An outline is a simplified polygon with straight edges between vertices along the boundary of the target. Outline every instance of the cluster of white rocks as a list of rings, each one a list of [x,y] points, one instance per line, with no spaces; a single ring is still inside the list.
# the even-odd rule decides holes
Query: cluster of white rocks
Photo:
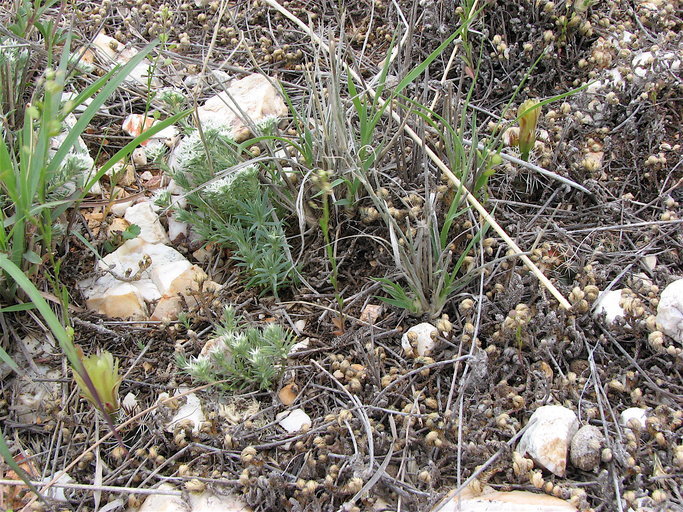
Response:
[[[146,198],[137,203],[123,201],[115,203],[110,211],[118,216],[111,225],[121,232],[134,223],[141,229],[140,235],[134,239],[126,241],[121,247],[98,262],[95,276],[80,283],[88,308],[108,317],[141,320],[174,320],[183,309],[196,303],[195,294],[200,291],[216,292],[220,284],[211,281],[203,270],[190,262],[170,245],[188,236],[188,227],[170,215],[166,217],[167,231],[162,224],[154,204]],[[287,108],[279,93],[266,76],[255,74],[231,82],[223,91],[207,100],[197,111],[200,122],[227,127],[238,141],[245,140],[250,135],[252,126],[269,119],[277,119],[287,113]],[[92,49],[86,51],[83,58],[87,62],[97,59],[105,65],[125,64],[138,53],[136,49],[125,46],[113,38],[101,33],[94,38]],[[147,116],[132,114],[123,123],[123,129],[133,136],[138,136],[158,122]],[[152,68],[149,60],[143,60],[130,75],[130,81],[157,89],[160,85],[157,78],[148,76]],[[154,146],[163,144],[171,146],[178,142],[178,129],[169,126],[143,145]],[[147,163],[146,153],[141,147],[132,154],[133,162],[140,166]],[[182,205],[182,192],[176,188],[171,191],[173,201]],[[134,166],[116,168],[126,174],[134,174]]]

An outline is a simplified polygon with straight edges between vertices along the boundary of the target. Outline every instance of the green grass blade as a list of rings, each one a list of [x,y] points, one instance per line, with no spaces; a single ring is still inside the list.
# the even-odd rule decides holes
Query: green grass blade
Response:
[[[30,478],[14,459],[9,450],[1,430],[0,431],[0,456],[5,462],[37,496],[39,496],[42,501],[45,501],[44,497],[40,494],[38,490],[31,482]]]
[[[73,145],[75,144],[78,138],[84,131],[92,119],[99,111],[102,106],[136,66],[141,63],[157,44],[157,41],[153,41],[142,49],[139,53],[123,66],[116,71],[109,81],[96,96],[80,117],[65,139],[60,148],[53,157],[48,167],[48,174],[54,174],[57,170]]]
[[[40,313],[54,336],[57,340],[62,350],[68,358],[73,368],[77,369],[82,367],[80,360],[70,335],[35,286],[16,264],[15,264],[4,254],[0,254],[0,266],[24,291]]]
[[[23,374],[23,373],[16,364],[9,354],[0,346],[0,360],[6,364],[14,371],[19,374]],[[10,308],[6,308],[1,311],[4,312]]]
[[[194,110],[188,109],[188,110],[178,113],[156,124],[138,136],[111,157],[87,183],[82,192],[81,198],[85,196],[92,186],[109,170],[118,162],[129,154],[142,143],[155,135],[164,129],[190,114]]]

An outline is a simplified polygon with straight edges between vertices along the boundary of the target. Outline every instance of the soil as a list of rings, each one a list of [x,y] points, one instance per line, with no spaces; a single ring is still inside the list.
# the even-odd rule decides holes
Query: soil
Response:
[[[164,430],[173,408],[159,407],[121,429],[126,456],[112,437],[102,444],[99,463],[91,454],[68,471],[76,482],[94,485],[96,464],[104,467],[99,486],[152,488],[165,481],[180,487],[197,480],[220,492],[234,491],[257,511],[399,510],[431,510],[445,494],[470,479],[469,486],[542,492],[569,500],[580,510],[683,510],[683,351],[680,342],[664,336],[663,347],[651,343],[660,291],[683,275],[681,120],[683,113],[681,10],[677,1],[594,1],[573,23],[574,2],[474,2],[479,11],[467,34],[468,42],[449,64],[451,44],[403,94],[426,105],[437,95],[434,109],[445,117],[457,98],[471,91],[467,137],[495,137],[494,127],[502,117],[510,121],[525,98],[547,98],[590,85],[543,107],[532,162],[586,189],[588,193],[511,161],[500,164],[479,197],[499,223],[573,305],[566,311],[492,229],[473,256],[485,269],[449,299],[437,318],[417,317],[387,303],[374,324],[359,320],[367,304],[382,304],[376,277],[398,278],[385,223],[363,221],[358,210],[373,203],[364,195],[354,209],[337,207],[333,219],[343,311],[340,315],[320,229],[299,230],[295,211],[282,216],[307,284],[283,290],[278,299],[246,287],[227,251],[217,251],[212,262],[202,264],[213,280],[229,284],[180,323],[116,321],[88,313],[75,283],[93,273],[95,257],[74,237],[62,246],[62,277],[70,290],[75,341],[88,354],[104,348],[119,358],[126,373],[120,395],[135,394],[139,409],[120,412],[119,424],[156,402],[160,393],[199,385],[178,369],[175,354],[198,355],[227,303],[255,326],[278,321],[309,345],[289,358],[285,371],[271,389],[225,393],[213,386],[199,391],[207,421],[198,432]],[[308,70],[327,77],[329,62],[304,31],[263,1],[167,3],[138,1],[74,2],[74,30],[86,42],[101,30],[138,49],[161,32],[169,34],[158,74],[165,86],[183,87],[185,78],[209,68],[237,77],[256,71],[279,81],[297,106],[304,104]],[[282,4],[320,34],[344,44],[344,58],[368,81],[379,74],[394,36],[408,35],[388,73],[398,78],[424,59],[461,24],[460,12],[448,1],[374,1],[316,2],[292,0]],[[0,384],[0,416],[5,439],[44,476],[66,467],[108,430],[91,406],[79,397],[62,356],[56,353],[39,361],[57,371],[58,392],[30,424],[17,416],[20,379],[6,375]],[[607,438],[596,467],[586,472],[569,464],[564,478],[543,471],[540,478],[512,463],[515,443],[534,410],[552,403],[575,410],[581,424],[597,425]],[[381,162],[377,180],[395,200],[440,184],[440,174],[409,139],[402,137]],[[92,151],[103,161],[131,140],[120,128],[127,114],[146,111],[147,91],[130,86],[119,91],[84,136]],[[310,429],[290,435],[277,424],[275,415],[286,410],[276,391],[293,381],[299,394],[293,407],[302,407],[312,419]],[[424,320],[443,327],[429,357],[412,357],[401,348],[401,334]],[[2,315],[5,349],[15,354],[25,335],[45,336],[25,313]],[[594,311],[596,291],[624,288],[625,317],[612,325]],[[95,510],[91,491],[71,490],[55,510]],[[620,412],[631,407],[647,408],[650,419],[642,429],[628,429],[619,423]],[[456,222],[459,248],[479,218],[470,212]],[[102,493],[101,504],[120,496],[136,505],[145,497],[126,490]],[[217,92],[209,79],[196,94],[198,104]],[[154,190],[138,179],[126,191],[151,196]],[[81,219],[95,210],[87,204],[74,214]],[[162,8],[171,9],[170,23],[163,29]],[[161,177],[164,166],[139,169]],[[385,130],[393,136],[400,128],[387,120]],[[176,247],[191,258],[192,246]],[[354,496],[371,480],[370,492]]]

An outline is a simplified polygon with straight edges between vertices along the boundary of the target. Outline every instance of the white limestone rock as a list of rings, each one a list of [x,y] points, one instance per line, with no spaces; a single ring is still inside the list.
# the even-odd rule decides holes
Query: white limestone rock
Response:
[[[139,509],[129,508],[127,512],[191,512],[183,497],[181,492],[172,485],[167,483],[162,483],[158,489],[169,494],[154,494],[148,495],[142,505]]]
[[[251,512],[252,510],[240,497],[230,493],[220,494],[216,491],[207,489],[201,492],[183,492],[171,484],[163,483],[158,488],[161,494],[152,494],[146,497],[141,507],[137,509],[129,507],[128,512]]]
[[[193,266],[189,261],[185,260],[176,261],[154,266],[151,271],[151,278],[154,283],[160,292],[164,295],[168,294],[173,285],[173,282],[191,267]]]
[[[626,314],[625,310],[620,304],[622,293],[622,289],[600,292],[594,307],[594,317],[598,317],[603,313],[605,313],[605,321],[611,325],[615,324],[618,317],[625,318]]]
[[[299,408],[291,411],[285,411],[277,415],[276,419],[281,427],[289,433],[297,432],[305,427],[309,427],[312,425],[312,421],[308,414],[307,415],[303,409]]]
[[[539,407],[532,415],[529,421],[530,425],[520,440],[517,451],[530,457],[540,466],[560,477],[565,475],[570,442],[580,426],[576,414],[571,410],[559,405],[552,405]]]
[[[667,286],[662,293],[659,302],[657,310],[656,321],[659,330],[672,338],[679,343],[683,343],[683,279],[678,279]]]
[[[138,237],[150,243],[166,243],[169,241],[165,231],[159,220],[159,216],[155,213],[151,202],[147,201],[143,201],[128,208],[125,213],[124,218],[131,224],[135,224],[139,226],[141,231]]]
[[[620,415],[620,422],[622,426],[627,427],[634,427],[638,429],[641,429],[645,427],[648,415],[648,411],[646,409],[637,407],[632,407],[624,410]]]
[[[188,499],[191,512],[251,512],[252,509],[242,500],[242,498],[233,494],[218,494],[208,490],[198,493],[189,493]]]
[[[134,238],[136,239],[128,240],[115,251],[104,257],[98,264],[98,269],[102,271],[110,269],[117,275],[123,275],[128,269],[134,276],[140,269],[141,262],[144,267],[144,263],[147,258],[151,261],[150,266],[139,274],[141,278],[151,278],[151,269],[155,266],[161,266],[169,263],[186,260],[183,255],[171,247],[161,244],[150,243],[139,237]]]
[[[605,441],[605,437],[600,429],[592,425],[583,425],[572,438],[570,448],[570,458],[573,465],[578,468],[585,471],[592,471],[597,469],[600,464],[602,451]]]
[[[150,318],[154,320],[175,320],[186,305],[193,307],[198,302],[191,292],[201,290],[207,292],[214,292],[220,289],[221,285],[208,279],[208,275],[199,267],[191,264],[186,260],[155,267],[152,271],[152,278],[159,290],[163,294]]]
[[[86,299],[86,305],[91,310],[111,318],[142,320],[147,318],[147,310],[144,298],[138,289],[132,283],[120,281],[108,274],[88,286],[82,281],[81,286]]]
[[[187,295],[188,290],[197,291],[202,283],[202,290],[215,291],[221,288],[219,284],[209,280],[201,268],[190,263],[184,256],[174,249],[163,244],[150,243],[138,237],[126,242],[114,252],[104,257],[98,264],[98,269],[104,274],[98,277],[87,279],[79,283],[89,308],[108,317],[119,318],[148,319],[147,304],[157,301],[151,320],[175,319],[185,304],[193,305],[197,301]],[[184,302],[177,294],[185,295]],[[131,281],[125,281],[134,276],[138,277]]]
[[[431,511],[448,512],[552,512],[577,512],[576,508],[566,501],[546,494],[534,493],[526,491],[496,491],[487,485],[481,494],[477,495],[468,489],[456,494],[453,490]]]
[[[412,353],[416,350],[419,356],[429,356],[436,344],[436,338],[438,335],[438,329],[430,323],[424,322],[412,327],[402,336],[401,343],[402,347],[408,354]]]
[[[206,420],[199,397],[194,393],[190,393],[185,398],[185,403],[179,407],[165,428],[167,432],[173,433],[177,427],[190,428],[194,434],[198,434],[202,424]],[[180,393],[187,391],[185,388],[181,388],[177,391]]]
[[[240,111],[244,112],[253,124],[258,124],[272,120],[276,120],[288,113],[288,109],[278,91],[265,76],[258,74],[253,74],[239,80],[233,81],[226,91],[208,99],[205,104],[197,109],[198,118],[202,124],[208,123],[217,126],[225,126],[230,129],[235,140],[239,142],[247,139],[251,133],[248,122],[243,121]]]

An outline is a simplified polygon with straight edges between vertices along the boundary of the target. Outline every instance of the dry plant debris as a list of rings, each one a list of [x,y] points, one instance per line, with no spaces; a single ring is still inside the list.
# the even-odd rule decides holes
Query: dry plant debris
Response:
[[[26,312],[0,312],[1,343],[25,373],[19,377],[0,365],[0,423],[15,458],[34,480],[60,478],[42,505],[5,466],[0,466],[0,508],[87,511],[105,507],[146,511],[165,497],[197,512],[219,498],[253,510],[450,510],[455,501],[544,503],[548,510],[619,511],[683,510],[683,352],[680,317],[683,237],[683,165],[681,161],[681,13],[675,3],[663,1],[467,2],[348,1],[341,3],[249,1],[79,1],[73,29],[81,42],[94,40],[101,48],[87,55],[76,81],[82,87],[155,37],[164,41],[96,116],[82,136],[98,166],[146,127],[175,113],[180,101],[193,109],[208,104],[214,113],[244,77],[263,77],[284,91],[278,122],[240,126],[265,137],[238,148],[238,157],[263,170],[258,178],[276,204],[264,220],[284,227],[279,246],[297,263],[297,276],[278,295],[245,284],[246,257],[241,246],[204,243],[172,206],[193,205],[189,190],[170,180],[168,156],[198,119],[183,119],[101,180],[99,191],[71,214],[69,227],[80,234],[61,247],[61,277],[69,291],[75,340],[87,354],[106,349],[118,358],[123,379],[118,442],[88,403],[80,399],[60,352]],[[454,219],[444,253],[451,265],[473,238],[462,269],[480,270],[436,312],[411,317],[408,309],[378,301],[387,295],[376,277],[403,284],[395,254],[409,246],[424,250],[415,261],[440,261],[425,249],[430,218],[442,222],[458,192],[429,153],[452,164],[455,143],[434,129],[437,115],[459,127],[462,110],[477,123],[463,125],[464,155],[492,172],[483,177],[475,164],[463,180],[479,200],[532,265],[524,265],[493,229],[476,239],[483,215],[470,208]],[[220,386],[198,386],[178,365],[178,357],[197,357],[213,337],[227,304],[259,329],[276,323],[297,336],[272,388],[225,392]],[[384,59],[393,51],[385,82],[394,85],[460,27],[470,13],[469,24],[389,106],[370,142],[378,148],[369,190],[350,181],[350,155],[364,155],[349,134],[359,123],[343,64],[354,70],[359,95],[382,85]],[[152,269],[135,259],[124,293],[136,306],[131,320],[109,318],[114,304],[101,300],[100,314],[90,313],[76,283],[103,278],[92,271],[115,259],[116,250],[97,260],[82,239],[100,249],[107,240],[126,250],[138,244],[170,251],[183,269]],[[516,111],[525,99],[543,99],[587,86],[542,108],[527,167],[519,159]],[[150,316],[172,279],[190,267],[211,290],[192,279],[168,295],[174,314]],[[553,439],[533,438],[537,417],[549,411],[568,419]],[[312,168],[291,146],[276,146],[277,137],[301,141],[306,132],[315,137]],[[147,242],[122,237],[142,217],[151,219]],[[35,35],[31,72],[38,76],[44,53]],[[477,144],[507,153],[495,165]],[[540,285],[533,266],[559,291],[557,297]],[[549,459],[546,447],[560,432],[563,444]],[[43,14],[66,28],[57,6]],[[1,6],[0,22],[14,16],[11,7]],[[38,274],[39,289],[50,290],[49,282]],[[427,265],[415,273],[444,271]],[[329,54],[309,32],[329,44]]]

